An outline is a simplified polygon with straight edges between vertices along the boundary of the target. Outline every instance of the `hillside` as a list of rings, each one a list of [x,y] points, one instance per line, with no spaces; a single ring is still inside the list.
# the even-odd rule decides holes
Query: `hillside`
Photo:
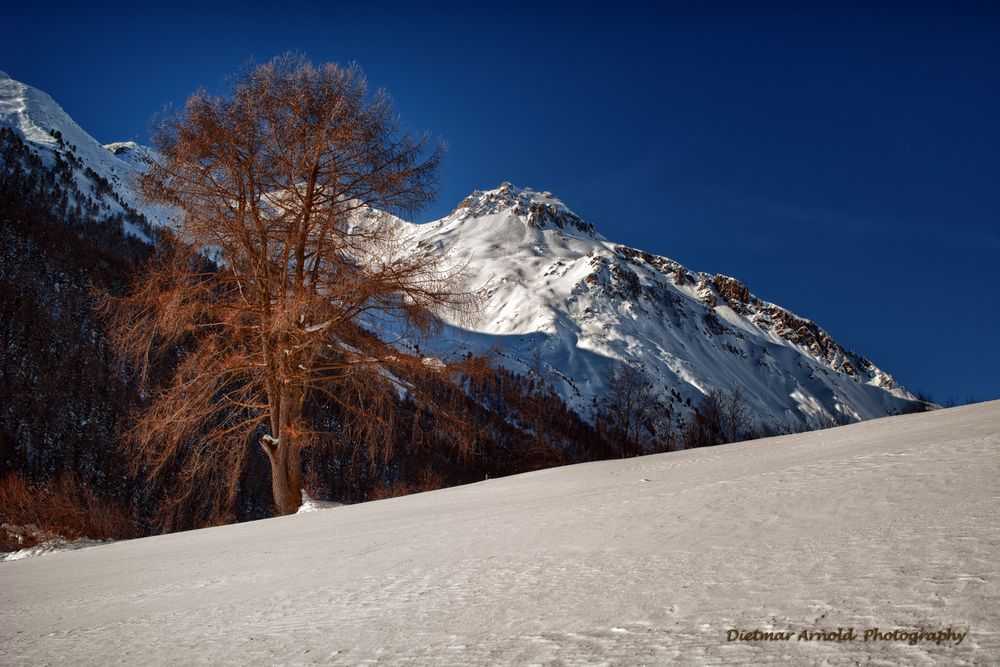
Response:
[[[1000,505],[1000,401],[708,449],[564,467],[422,494],[294,516],[138,540],[0,564],[0,663],[17,664],[49,662],[174,664],[209,663],[358,664],[368,662],[420,664],[574,663],[817,664],[987,664],[1000,662],[1000,536],[995,527]],[[726,642],[727,630],[815,631],[854,627],[857,641]],[[965,632],[961,642],[861,641],[864,629]]]

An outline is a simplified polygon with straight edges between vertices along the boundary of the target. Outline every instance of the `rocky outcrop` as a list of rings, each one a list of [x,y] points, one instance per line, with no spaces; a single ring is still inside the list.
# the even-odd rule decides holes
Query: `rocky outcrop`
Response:
[[[508,182],[504,182],[499,188],[487,191],[476,190],[459,203],[452,215],[459,212],[468,217],[480,217],[509,211],[524,218],[530,226],[536,229],[570,229],[592,236],[596,234],[596,227],[584,220],[547,192],[538,193],[528,188],[517,188]]]

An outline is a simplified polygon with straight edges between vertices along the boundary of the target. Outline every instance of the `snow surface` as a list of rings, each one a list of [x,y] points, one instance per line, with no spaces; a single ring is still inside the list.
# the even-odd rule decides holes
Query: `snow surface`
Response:
[[[328,501],[312,499],[304,489],[302,492],[302,503],[297,513],[300,514],[313,512],[321,510],[342,507],[342,503],[335,501]]]
[[[58,538],[43,542],[35,546],[4,553],[0,552],[0,561],[12,561],[60,552],[76,550],[109,543],[107,541],[88,539],[69,540]]]
[[[1000,487],[1000,401],[728,446],[565,467],[327,511],[143,539],[0,564],[0,663],[17,664],[64,662],[94,664],[534,664],[1000,664]],[[728,630],[808,631],[872,628],[968,632],[961,642],[832,641],[726,642]]]

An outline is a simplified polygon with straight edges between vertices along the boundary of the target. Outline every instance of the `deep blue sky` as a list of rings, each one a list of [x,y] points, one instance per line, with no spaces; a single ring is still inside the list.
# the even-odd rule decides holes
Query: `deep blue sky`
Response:
[[[1000,291],[996,270],[1000,244],[1000,6],[994,3],[792,4],[676,4],[654,10],[620,1],[597,7],[495,3],[483,7],[424,4],[295,2],[213,8],[213,3],[17,4],[5,10],[0,69],[49,93],[88,131],[101,141],[146,139],[149,116],[202,85],[214,90],[250,57],[260,61],[294,48],[316,61],[359,62],[373,85],[388,88],[406,125],[444,137],[450,146],[439,202],[422,219],[444,215],[472,189],[494,187],[504,180],[553,192],[612,239],[674,258],[691,268],[737,276],[757,294],[815,320],[843,344],[868,356],[912,390],[928,390],[937,400],[1000,397]]]

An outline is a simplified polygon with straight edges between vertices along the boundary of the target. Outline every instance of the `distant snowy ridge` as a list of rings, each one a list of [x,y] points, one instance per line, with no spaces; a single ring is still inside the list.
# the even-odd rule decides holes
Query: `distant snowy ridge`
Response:
[[[141,163],[135,159],[123,159],[100,144],[77,124],[50,96],[36,88],[17,81],[0,72],[0,127],[12,128],[49,166],[55,162],[56,156],[78,166],[74,184],[79,192],[93,195],[108,216],[128,213],[128,208],[139,213],[152,225],[159,226],[169,224],[173,212],[163,207],[146,205],[141,201],[135,182],[142,171]],[[141,237],[146,237],[141,230],[127,225],[125,230]],[[142,157],[151,155],[149,149],[133,144]],[[104,179],[111,190],[106,192],[99,180]]]
[[[446,253],[466,270],[460,287],[471,291],[487,286],[486,304],[475,321],[451,319],[443,337],[430,342],[426,352],[444,359],[450,350],[499,351],[499,363],[521,374],[540,371],[567,403],[587,420],[601,395],[607,370],[616,362],[637,363],[656,384],[679,422],[687,417],[702,398],[712,390],[741,390],[758,422],[773,427],[817,426],[879,417],[911,408],[914,397],[868,359],[842,347],[816,323],[756,297],[737,278],[691,271],[674,260],[612,242],[551,193],[516,187],[507,181],[495,189],[474,191],[443,219],[419,225],[373,210],[365,218],[394,226],[410,238],[412,253]],[[47,94],[5,76],[0,78],[0,127],[11,127],[49,163],[58,155],[75,165],[78,191],[95,193],[110,216],[127,206],[141,213],[153,226],[170,224],[177,212],[144,205],[135,188],[137,178],[156,155],[151,149],[131,141],[101,145],[87,134]],[[94,178],[110,183],[110,194],[99,188]]]
[[[104,148],[109,151],[119,159],[131,165],[140,171],[145,170],[155,159],[156,154],[154,150],[148,147],[133,141],[128,141],[124,142],[115,142],[104,145]]]

